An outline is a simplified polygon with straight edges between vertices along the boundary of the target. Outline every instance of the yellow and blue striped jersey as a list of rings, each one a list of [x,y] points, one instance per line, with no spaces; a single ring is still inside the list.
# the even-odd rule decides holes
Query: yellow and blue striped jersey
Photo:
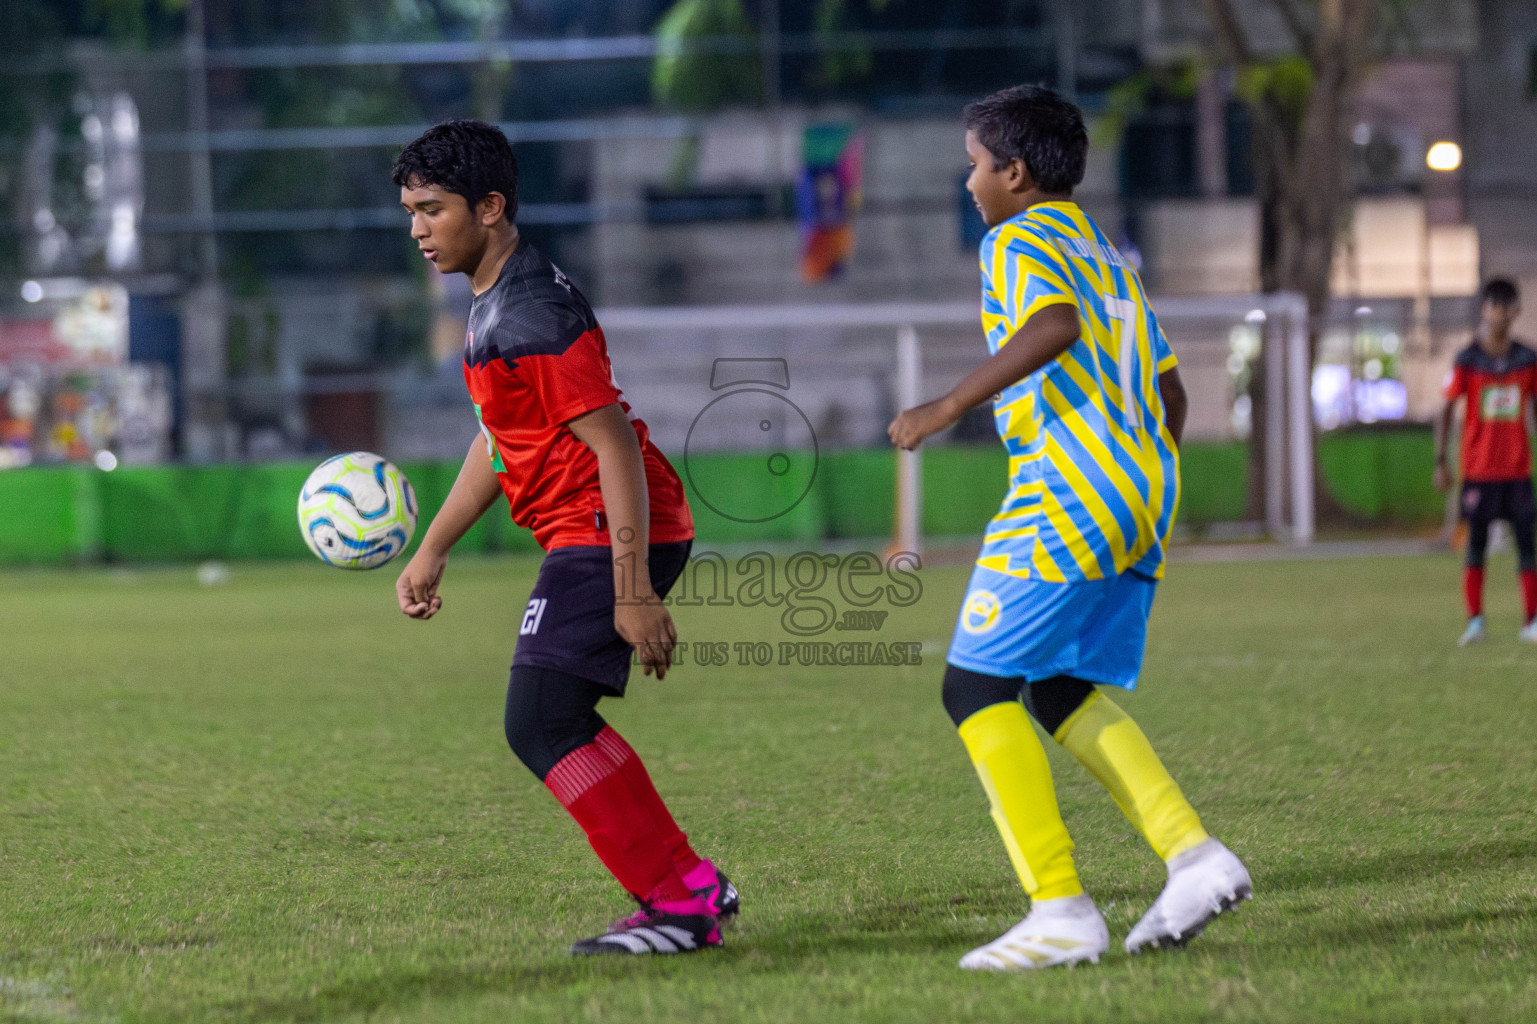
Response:
[[[1051,303],[1076,305],[1081,335],[1062,355],[994,399],[995,425],[1009,455],[1009,488],[999,512],[989,523],[977,564],[1017,577],[1062,582],[1102,579],[1130,570],[1154,577],[1162,576],[1166,544],[1175,516],[1180,489],[1178,453],[1167,427],[1157,377],[1177,363],[1133,268],[1076,203],[1045,201],[994,227],[981,243],[982,322],[990,352],[996,354],[1032,315]]]

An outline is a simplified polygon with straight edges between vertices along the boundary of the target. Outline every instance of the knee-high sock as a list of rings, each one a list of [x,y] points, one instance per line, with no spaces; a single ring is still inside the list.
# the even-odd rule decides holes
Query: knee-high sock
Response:
[[[1465,603],[1469,619],[1482,614],[1482,604],[1485,570],[1481,567],[1466,567],[1464,571],[1464,579],[1463,584]]]
[[[1519,578],[1523,602],[1523,622],[1528,623],[1532,622],[1537,615],[1537,570],[1529,569],[1520,570]]]
[[[682,879],[644,803],[631,790],[617,765],[593,742],[580,747],[563,757],[546,776],[545,784],[584,830],[592,847],[605,866],[628,892],[647,903],[690,900],[693,895]]]
[[[595,742],[603,752],[618,768],[630,790],[645,807],[662,839],[680,874],[687,875],[701,864],[701,859],[690,846],[686,835],[677,824],[655,787],[643,763],[630,745],[610,726],[606,726],[596,735]]]
[[[1195,846],[1209,838],[1198,817],[1136,723],[1103,693],[1096,692],[1058,728],[1054,738],[1086,767],[1108,791],[1130,821],[1142,833],[1159,857],[1166,860]]]
[[[1042,900],[1079,895],[1083,892],[1072,858],[1073,845],[1059,812],[1046,753],[1022,705],[1017,700],[984,707],[964,720],[958,729],[989,799],[992,814],[1020,880],[1031,897]]]

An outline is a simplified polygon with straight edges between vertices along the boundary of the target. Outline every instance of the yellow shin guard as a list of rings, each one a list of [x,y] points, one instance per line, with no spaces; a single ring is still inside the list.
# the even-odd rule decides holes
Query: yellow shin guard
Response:
[[[958,729],[988,797],[993,816],[1021,882],[1032,898],[1045,900],[1082,894],[1072,857],[1073,844],[1061,818],[1045,751],[1024,708],[1017,701],[989,705],[966,719]]]
[[[1109,792],[1131,823],[1142,833],[1159,857],[1166,860],[1195,846],[1209,838],[1198,817],[1136,723],[1109,698],[1096,691],[1057,729],[1054,738],[1080,761]]]

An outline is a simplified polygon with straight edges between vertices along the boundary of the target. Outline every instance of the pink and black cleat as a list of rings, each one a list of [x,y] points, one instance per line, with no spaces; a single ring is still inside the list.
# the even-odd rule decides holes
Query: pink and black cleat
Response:
[[[704,859],[696,868],[683,877],[693,894],[705,899],[716,916],[723,919],[735,916],[740,910],[740,899],[736,887],[710,860]]]
[[[636,955],[659,954],[667,955],[692,952],[724,945],[716,917],[705,914],[679,914],[656,908],[645,907],[613,926],[607,933],[575,943],[569,948],[573,955]]]

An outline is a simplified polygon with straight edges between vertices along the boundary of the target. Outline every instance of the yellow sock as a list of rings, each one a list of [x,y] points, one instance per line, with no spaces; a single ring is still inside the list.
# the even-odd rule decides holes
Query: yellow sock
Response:
[[[1209,838],[1196,813],[1157,756],[1139,726],[1107,697],[1096,691],[1058,729],[1053,737],[1082,763],[1108,791],[1133,825],[1142,833],[1159,857],[1166,860],[1195,846]]]
[[[992,814],[1025,890],[1036,900],[1080,895],[1083,891],[1072,859],[1073,845],[1059,812],[1046,753],[1023,706],[1016,701],[987,706],[964,720],[958,729],[989,799]]]

